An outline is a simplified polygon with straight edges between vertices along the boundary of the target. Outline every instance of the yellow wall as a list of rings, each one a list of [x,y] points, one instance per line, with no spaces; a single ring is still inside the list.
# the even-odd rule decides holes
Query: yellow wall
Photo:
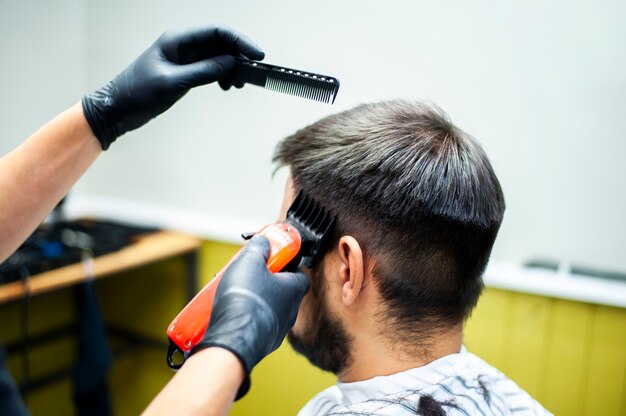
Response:
[[[106,322],[158,340],[166,341],[165,332],[167,325],[183,306],[185,301],[184,281],[185,263],[181,257],[161,262],[136,270],[98,280],[96,285],[103,314]],[[138,415],[173,374],[164,361],[166,351],[151,347],[138,349],[115,360],[110,376],[110,384],[115,415]],[[30,301],[30,334],[36,334],[47,328],[72,324],[76,318],[73,287],[34,297]],[[32,391],[28,396],[27,404],[33,415],[60,416],[75,414],[72,399],[72,378],[67,378],[50,384],[45,388]],[[73,365],[77,354],[75,338],[68,336],[39,347],[30,349],[30,375],[34,378],[60,368]],[[0,305],[1,338],[3,342],[11,342],[20,339],[20,303]],[[16,355],[9,358],[9,367],[16,380],[21,380],[21,357]],[[111,339],[111,345],[120,345],[115,339]]]
[[[466,344],[468,348],[500,369],[554,413],[561,415],[626,415],[626,309],[603,306],[517,293],[488,288],[466,327]]]
[[[70,323],[75,315],[75,306],[72,292],[68,289],[55,292],[30,299],[29,306],[29,333],[34,334],[39,333],[47,328],[56,327]],[[76,353],[76,344],[72,338],[64,338],[49,343],[45,347],[30,349],[30,378],[35,378],[47,373],[56,368],[70,365],[74,360]],[[46,389],[33,391],[28,397],[28,405],[34,415],[65,415],[74,413],[69,398],[71,394],[71,384],[69,379],[52,384]],[[21,306],[18,302],[0,306],[0,336],[3,342],[9,343],[21,339]],[[20,380],[22,373],[22,366],[21,356],[9,356],[8,366],[15,379]],[[68,397],[64,400],[59,400],[60,397]]]
[[[466,326],[465,341],[467,348],[501,370],[555,414],[560,415],[626,415],[626,309],[608,307],[487,288]],[[334,377],[313,367],[304,359],[293,352],[286,342],[254,370],[252,392],[233,407],[233,415],[276,414],[293,414],[311,397],[324,388],[334,383]],[[220,268],[237,248],[226,244],[206,243],[203,267],[210,273]]]
[[[467,326],[465,342],[468,349],[499,368],[553,412],[560,415],[626,415],[626,310],[487,288]],[[184,304],[184,281],[185,265],[182,259],[174,259],[98,281],[99,294],[106,321],[163,341],[167,325]],[[334,383],[334,377],[311,366],[301,357],[295,354],[286,342],[254,369],[252,376],[252,388],[249,394],[233,406],[232,414],[237,416],[267,414],[286,415],[293,414],[315,394]],[[172,374],[165,364],[165,351],[153,348],[142,348],[117,360],[111,373],[111,385],[116,415],[137,415],[165,384]],[[64,290],[32,299],[31,325],[33,333],[53,323],[73,320],[74,312],[71,291]],[[66,379],[32,395],[28,403],[34,415],[71,415],[70,382]],[[228,261],[239,247],[232,245],[207,241],[200,254],[200,272],[204,284]],[[74,341],[65,339],[32,354],[32,372],[70,361],[75,351]],[[3,340],[18,338],[19,304],[0,306]],[[11,357],[10,367],[19,377],[19,357]]]

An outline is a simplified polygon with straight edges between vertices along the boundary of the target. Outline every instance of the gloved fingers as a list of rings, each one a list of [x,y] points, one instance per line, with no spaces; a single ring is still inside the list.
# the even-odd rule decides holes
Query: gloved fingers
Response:
[[[270,245],[269,240],[265,237],[261,235],[256,235],[246,243],[241,252],[237,260],[241,259],[241,260],[258,256],[266,263],[269,257],[270,251]]]
[[[184,65],[174,67],[174,75],[189,88],[198,86],[224,79],[232,72],[235,64],[234,57],[227,55],[222,55]]]
[[[232,84],[232,80],[228,78],[229,79],[222,79],[218,81],[219,86],[223,89],[221,90],[227,91],[231,88]]]
[[[265,54],[259,46],[246,36],[229,28],[216,28],[216,35],[224,42],[224,46],[228,46],[229,48],[233,48],[233,55],[237,55],[242,54],[249,59],[254,60],[264,60]]]
[[[233,81],[231,77],[227,77],[229,78],[224,78],[219,80],[218,82],[221,88],[225,91],[227,91],[233,86],[239,89],[244,88],[242,87],[246,84],[244,82],[238,81]]]
[[[306,274],[300,270],[296,272],[284,272],[275,274],[275,276],[280,282],[282,286],[288,286],[295,295],[299,296],[300,301],[305,295],[308,291],[310,287],[310,281]]]
[[[250,59],[259,60],[264,59],[264,52],[257,45],[244,35],[228,28],[211,26],[196,27],[196,28],[165,32],[158,41],[166,57],[174,63],[187,64],[208,58],[213,56],[226,54],[237,56],[242,54]]]

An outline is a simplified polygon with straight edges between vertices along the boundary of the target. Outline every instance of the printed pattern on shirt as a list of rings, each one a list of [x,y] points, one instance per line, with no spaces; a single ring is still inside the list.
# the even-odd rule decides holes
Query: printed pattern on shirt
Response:
[[[322,392],[312,399],[300,412],[300,416],[323,415],[333,416],[380,415],[396,416],[411,415],[454,415],[475,416],[510,415],[516,416],[551,415],[540,404],[503,374],[483,361],[463,349],[460,353],[447,356],[425,366],[389,376],[379,377],[357,383],[340,383]]]

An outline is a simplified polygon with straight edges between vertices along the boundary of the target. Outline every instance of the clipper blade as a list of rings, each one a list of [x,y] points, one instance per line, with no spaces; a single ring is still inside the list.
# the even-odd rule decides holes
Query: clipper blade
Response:
[[[335,224],[335,217],[314,200],[301,190],[288,210],[286,221],[295,227],[300,233],[302,240],[299,265],[301,267],[312,267],[319,259],[326,249]]]

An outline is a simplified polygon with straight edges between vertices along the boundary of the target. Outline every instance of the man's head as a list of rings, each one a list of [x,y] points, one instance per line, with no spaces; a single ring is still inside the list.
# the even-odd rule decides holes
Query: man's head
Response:
[[[274,159],[281,166],[289,166],[291,176],[285,198],[287,206],[291,201],[294,189],[303,189],[337,217],[336,229],[327,255],[312,271],[312,290],[301,306],[298,321],[290,336],[291,344],[319,367],[339,373],[350,363],[351,339],[365,331],[374,331],[396,344],[420,346],[438,332],[461,326],[475,305],[483,287],[481,276],[487,262],[504,213],[505,205],[500,185],[484,152],[478,143],[451,123],[439,108],[420,103],[398,100],[364,105],[327,117],[289,136],[278,145]]]

